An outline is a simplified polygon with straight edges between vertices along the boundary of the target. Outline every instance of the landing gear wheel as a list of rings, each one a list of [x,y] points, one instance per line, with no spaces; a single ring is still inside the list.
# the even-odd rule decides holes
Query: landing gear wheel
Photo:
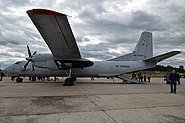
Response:
[[[72,77],[73,81],[76,81],[78,79],[76,77]]]
[[[36,77],[32,77],[32,81],[36,81]]]
[[[64,86],[73,86],[74,84],[74,79],[72,78],[67,78],[64,83]]]
[[[22,83],[23,81],[23,79],[18,77],[17,79],[16,77],[16,82],[18,83]]]

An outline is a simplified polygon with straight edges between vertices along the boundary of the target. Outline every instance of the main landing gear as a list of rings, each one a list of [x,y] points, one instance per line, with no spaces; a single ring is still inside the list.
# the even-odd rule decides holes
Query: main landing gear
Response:
[[[71,77],[71,67],[69,70],[69,73],[66,72],[68,71],[64,71],[67,73],[65,74],[68,74],[68,78],[66,80],[65,78],[64,85],[65,86],[73,86],[74,85],[74,81],[76,81],[76,77]]]
[[[19,83],[23,82],[23,78],[18,77],[17,79],[16,77],[16,82]]]
[[[76,77],[70,77],[66,79],[65,78],[64,86],[73,86],[74,85],[74,81],[76,81]]]

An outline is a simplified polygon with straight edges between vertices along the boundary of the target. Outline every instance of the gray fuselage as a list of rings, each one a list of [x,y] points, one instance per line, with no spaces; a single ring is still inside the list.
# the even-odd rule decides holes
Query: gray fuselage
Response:
[[[117,76],[124,73],[136,71],[145,69],[153,67],[157,66],[156,65],[156,63],[152,63],[144,62],[143,60],[140,60],[136,61],[93,61],[94,65],[90,67],[80,68],[71,68],[71,76],[74,77],[108,77]],[[53,58],[52,55],[46,54],[39,54],[34,57],[35,61],[33,63],[35,67],[35,70],[33,71],[30,63],[27,68],[23,72],[22,68],[26,62],[27,61],[19,61],[3,70],[7,73],[8,73],[13,76],[68,76],[69,70],[70,69],[64,70],[59,69],[55,63]]]

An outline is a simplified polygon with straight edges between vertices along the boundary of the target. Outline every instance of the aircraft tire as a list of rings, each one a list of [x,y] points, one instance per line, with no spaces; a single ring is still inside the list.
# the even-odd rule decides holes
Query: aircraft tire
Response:
[[[36,81],[36,77],[32,77],[32,81]]]
[[[16,78],[16,82],[18,83],[22,83],[23,82],[23,78],[18,78],[20,77]]]
[[[67,78],[64,83],[64,86],[73,86],[74,85],[74,81],[73,78]]]
[[[78,79],[76,77],[72,77],[73,81],[76,81]]]

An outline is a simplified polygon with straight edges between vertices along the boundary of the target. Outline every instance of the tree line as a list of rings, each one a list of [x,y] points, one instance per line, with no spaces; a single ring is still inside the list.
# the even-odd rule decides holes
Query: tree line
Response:
[[[156,67],[147,69],[147,70],[152,71],[158,71],[171,72],[174,68],[177,72],[184,73],[185,73],[185,70],[183,65],[181,65],[178,67],[173,67],[169,65],[166,66],[162,65],[157,65]]]

